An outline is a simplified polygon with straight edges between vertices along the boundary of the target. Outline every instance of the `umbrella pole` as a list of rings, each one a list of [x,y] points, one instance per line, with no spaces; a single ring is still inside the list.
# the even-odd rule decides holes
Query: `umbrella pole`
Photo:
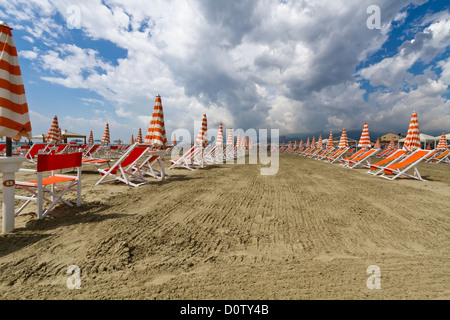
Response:
[[[6,139],[6,157],[11,157],[12,155],[12,139],[8,137]]]

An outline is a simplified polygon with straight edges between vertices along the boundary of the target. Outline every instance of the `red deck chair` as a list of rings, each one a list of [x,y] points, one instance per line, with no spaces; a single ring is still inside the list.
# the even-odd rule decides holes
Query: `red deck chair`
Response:
[[[144,173],[139,169],[138,162],[144,155],[148,148],[148,145],[144,145],[136,143],[129,148],[128,148],[127,152],[118,159],[110,168],[102,169],[98,169],[98,171],[102,176],[98,182],[95,185],[102,183],[115,181],[119,181],[131,186],[137,187],[150,182],[144,177]],[[141,181],[140,183],[136,183],[133,181]],[[105,180],[106,178],[110,178],[109,180]]]
[[[32,196],[15,195],[15,199],[24,200],[26,201],[16,213],[16,217],[31,201],[36,201],[38,206],[37,213],[38,219],[43,219],[56,204],[61,201],[70,206],[75,205],[62,198],[69,191],[76,191],[77,195],[76,205],[81,206],[81,163],[82,154],[78,153],[60,154],[55,155],[47,154],[37,154],[37,170],[25,169],[20,169],[20,171],[37,172],[37,180],[25,182],[16,181],[16,186],[31,193]],[[57,174],[54,171],[69,168],[77,168],[77,175]],[[44,212],[44,201],[51,204]],[[50,176],[44,177],[44,172],[51,172]],[[44,195],[47,193],[51,195],[51,200]],[[60,193],[57,193],[57,189],[62,190]]]
[[[35,163],[36,163],[35,156],[40,152],[38,151],[45,152],[49,145],[45,143],[34,143],[30,148],[26,154],[25,157],[26,157],[28,161]]]

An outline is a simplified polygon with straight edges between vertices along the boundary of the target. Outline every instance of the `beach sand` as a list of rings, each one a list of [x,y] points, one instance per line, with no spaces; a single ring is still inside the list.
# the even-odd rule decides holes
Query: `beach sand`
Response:
[[[350,169],[293,154],[280,154],[279,172],[273,176],[262,176],[259,171],[263,165],[238,164],[211,165],[193,172],[181,169],[168,171],[171,176],[165,180],[135,188],[118,183],[94,185],[100,176],[95,167],[83,168],[82,207],[57,206],[44,220],[36,220],[31,204],[16,220],[16,232],[0,236],[0,299],[214,299],[266,299],[270,300],[351,299],[450,299],[450,164],[420,164],[419,169],[426,181],[407,179],[387,180],[366,174],[367,169]],[[69,290],[66,283],[69,276],[66,272],[71,264],[81,269],[81,289]],[[370,275],[367,270],[372,264],[380,268],[381,288],[370,290],[366,283]]]

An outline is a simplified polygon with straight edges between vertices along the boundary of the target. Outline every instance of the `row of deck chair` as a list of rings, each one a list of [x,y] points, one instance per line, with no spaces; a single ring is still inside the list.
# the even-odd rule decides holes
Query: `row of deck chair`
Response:
[[[70,206],[81,206],[81,173],[83,157],[83,152],[72,152],[68,153],[38,153],[36,156],[36,169],[29,169],[21,168],[20,171],[37,174],[37,179],[28,181],[16,181],[15,186],[23,191],[15,194],[15,198],[26,202],[16,211],[16,216],[22,212],[27,205],[33,202],[37,202],[37,215],[38,219],[43,219],[56,204],[60,201]],[[163,180],[166,178],[164,161],[165,150],[153,150],[147,145],[136,143],[128,148],[125,153],[108,168],[99,168],[100,178],[95,185],[108,182],[120,182],[133,187],[137,187],[154,181],[154,179]],[[63,198],[68,191],[76,191],[76,202],[72,203]],[[76,175],[56,173],[65,169],[76,169]],[[44,211],[44,203],[49,203],[49,205]],[[154,167],[159,163],[159,168]]]

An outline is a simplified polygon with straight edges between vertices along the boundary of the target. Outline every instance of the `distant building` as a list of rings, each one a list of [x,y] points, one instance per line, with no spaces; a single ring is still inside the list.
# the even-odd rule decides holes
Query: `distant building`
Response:
[[[390,132],[385,134],[380,137],[380,143],[382,147],[387,146],[390,142],[393,137],[396,145],[400,139],[404,138],[404,136],[403,135]]]

